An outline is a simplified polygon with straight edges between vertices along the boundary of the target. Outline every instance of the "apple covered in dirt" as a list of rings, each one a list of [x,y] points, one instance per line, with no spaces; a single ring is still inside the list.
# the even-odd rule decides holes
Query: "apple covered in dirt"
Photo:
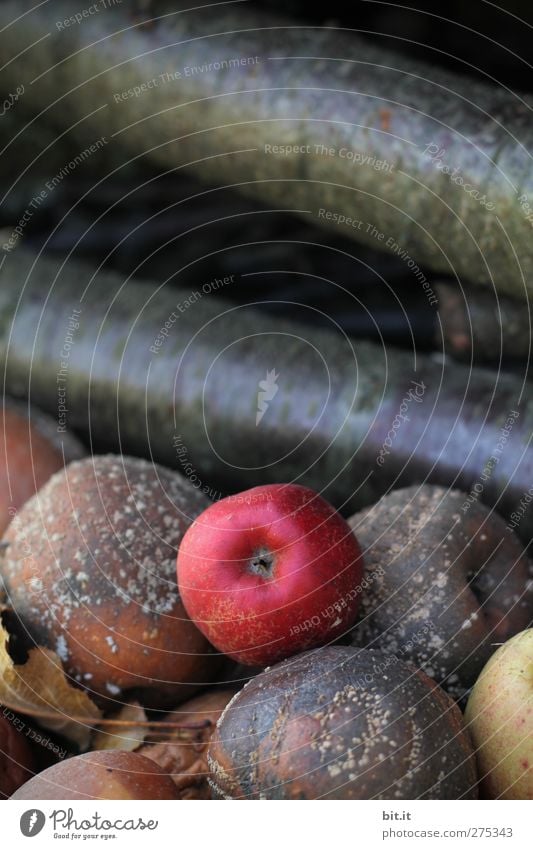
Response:
[[[360,598],[363,563],[359,545],[347,522],[317,493],[300,485],[277,484],[257,487],[214,503],[197,518],[184,535],[178,554],[178,580],[181,598],[191,619],[216,648],[239,662],[250,665],[267,665],[306,649],[333,642],[353,626]]]

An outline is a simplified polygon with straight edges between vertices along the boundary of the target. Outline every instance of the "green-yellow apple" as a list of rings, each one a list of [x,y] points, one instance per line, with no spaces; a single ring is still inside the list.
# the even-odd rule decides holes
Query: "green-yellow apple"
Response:
[[[499,648],[484,667],[473,689],[468,702],[465,717],[475,747],[479,775],[485,795],[490,798],[513,799],[533,799],[533,629],[528,629],[512,637]]]

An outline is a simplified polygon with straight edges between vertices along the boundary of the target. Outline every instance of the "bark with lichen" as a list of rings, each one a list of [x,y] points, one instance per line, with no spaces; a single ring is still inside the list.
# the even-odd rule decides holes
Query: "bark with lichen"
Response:
[[[495,285],[498,290],[522,298],[533,289],[530,216],[527,204],[533,201],[531,99],[420,63],[374,46],[350,32],[310,26],[253,10],[242,4],[185,12],[186,3],[157,4],[157,17],[149,19],[137,4],[113,6],[64,25],[73,14],[72,4],[64,1],[34,6],[30,0],[11,0],[0,4],[0,60],[3,65],[24,49],[25,53],[4,67],[5,87],[23,83],[27,89],[19,108],[41,112],[51,126],[71,127],[81,146],[101,134],[123,151],[125,161],[145,154],[165,168],[187,167],[199,180],[232,185],[272,205],[287,206],[329,228],[341,226],[328,214],[338,214],[363,223],[343,226],[343,231],[379,248],[398,249],[429,267]],[[305,152],[284,154],[267,145],[300,145]]]
[[[84,432],[91,447],[142,455],[176,468],[212,498],[258,484],[293,480],[316,488],[347,514],[376,500],[389,489],[426,481],[465,490],[464,512],[476,499],[494,507],[505,517],[520,510],[518,533],[528,541],[533,531],[533,510],[520,507],[533,479],[533,400],[519,377],[466,368],[449,361],[349,339],[335,327],[329,332],[298,324],[211,296],[212,280],[189,288],[125,281],[120,275],[92,270],[74,261],[49,260],[17,249],[6,257],[0,271],[0,364],[8,393],[25,397],[57,417],[60,384],[66,425]],[[63,349],[73,314],[78,325],[71,333],[67,357]],[[259,400],[268,402],[258,422]]]

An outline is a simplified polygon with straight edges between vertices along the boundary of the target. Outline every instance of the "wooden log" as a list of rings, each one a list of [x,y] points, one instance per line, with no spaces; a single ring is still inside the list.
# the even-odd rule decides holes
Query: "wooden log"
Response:
[[[211,497],[268,482],[298,481],[320,491],[346,514],[372,503],[390,489],[426,481],[465,490],[464,512],[478,498],[512,520],[526,541],[533,531],[533,515],[527,497],[533,476],[533,400],[519,377],[466,368],[447,360],[353,340],[332,326],[331,332],[281,319],[255,307],[238,306],[211,294],[231,285],[231,279],[208,280],[191,288],[126,281],[116,273],[94,272],[80,263],[37,258],[17,248],[5,258],[0,273],[0,362],[6,391],[29,399],[56,417],[60,429],[67,425],[85,432],[87,442],[98,450],[111,449],[142,455],[178,469]]]
[[[478,364],[506,365],[514,361],[522,361],[524,368],[530,367],[531,351],[531,316],[529,303],[505,297],[498,297],[496,292],[473,288],[467,290],[449,283],[439,282],[434,285],[438,297],[440,325],[435,334],[435,341],[457,359]]]
[[[496,289],[522,298],[533,291],[533,254],[530,249],[533,214],[533,173],[529,153],[533,146],[530,98],[379,49],[350,32],[307,25],[249,8],[247,4],[218,4],[211,10],[184,11],[190,3],[162,1],[151,18],[135,4],[95,4],[97,12],[75,12],[67,0],[37,5],[31,0],[8,0],[0,5],[0,59],[7,89],[22,83],[26,92],[18,108],[38,112],[57,128],[71,127],[81,148],[101,137],[123,151],[124,160],[146,155],[166,169],[187,167],[196,178],[212,183],[232,185],[275,206],[287,207],[323,225],[437,271],[495,285]]]

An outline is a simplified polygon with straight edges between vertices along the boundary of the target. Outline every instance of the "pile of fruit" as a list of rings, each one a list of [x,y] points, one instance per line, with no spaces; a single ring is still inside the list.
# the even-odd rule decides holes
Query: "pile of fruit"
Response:
[[[533,629],[533,598],[530,562],[513,530],[491,510],[477,503],[464,510],[465,496],[456,490],[426,485],[396,490],[347,521],[315,491],[296,484],[269,484],[211,502],[182,475],[142,459],[118,455],[84,456],[73,439],[69,458],[59,454],[44,430],[13,407],[4,413],[3,432],[12,449],[0,486],[3,533],[0,561],[3,595],[0,619],[0,796],[18,799],[418,799],[533,798]]]

